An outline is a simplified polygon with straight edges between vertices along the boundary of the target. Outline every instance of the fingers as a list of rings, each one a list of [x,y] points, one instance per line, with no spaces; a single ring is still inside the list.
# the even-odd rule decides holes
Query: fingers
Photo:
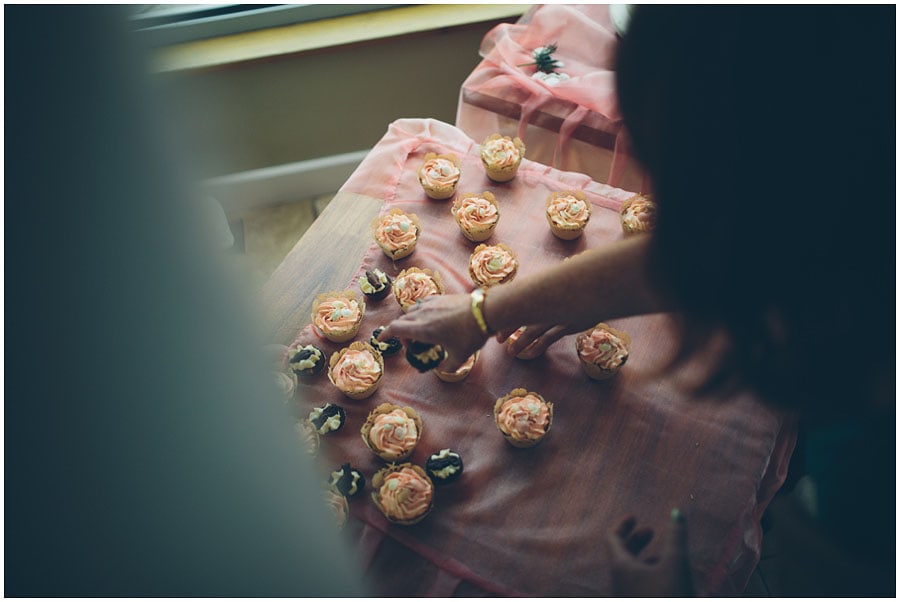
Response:
[[[402,316],[387,325],[378,336],[378,340],[383,342],[393,337],[395,337],[406,340],[415,340],[423,342],[432,342],[427,337],[425,331],[419,323],[410,319],[406,316]]]
[[[505,343],[510,336],[518,329],[515,328],[509,328],[511,329],[506,329],[498,332],[495,337],[497,342],[501,344]]]
[[[637,530],[636,530],[629,536],[625,542],[626,549],[634,556],[639,556],[650,542],[654,536],[654,531],[650,528],[642,528]]]
[[[541,355],[553,344],[561,338],[573,332],[570,326],[562,325],[541,324],[527,326],[519,337],[508,344],[507,353],[521,359],[533,359]]]
[[[636,525],[636,519],[632,514],[622,519],[614,531],[615,535],[624,541],[632,531]]]
[[[508,344],[507,353],[513,356],[517,356],[529,347],[533,343],[553,326],[549,324],[540,324],[527,326],[517,339]]]
[[[634,561],[633,557],[628,551],[625,546],[625,542],[628,536],[634,528],[636,524],[636,519],[632,516],[628,516],[621,521],[614,529],[607,534],[606,541],[607,547],[614,564],[622,566]]]
[[[624,556],[637,557],[643,552],[654,537],[654,533],[651,528],[645,527],[636,529],[637,521],[634,516],[630,515],[621,520],[611,533],[608,539],[612,550],[620,556]]]
[[[530,345],[524,349],[519,356],[523,359],[531,359],[539,356],[545,352],[549,347],[561,338],[569,333],[569,328],[565,326],[554,326],[545,332]]]

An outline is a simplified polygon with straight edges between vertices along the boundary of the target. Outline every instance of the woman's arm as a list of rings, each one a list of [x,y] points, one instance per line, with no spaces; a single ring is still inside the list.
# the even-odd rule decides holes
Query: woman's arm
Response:
[[[668,309],[651,281],[647,267],[650,236],[638,236],[598,249],[585,252],[544,271],[488,290],[483,306],[484,319],[501,342],[520,326],[528,326],[528,331],[510,347],[509,353],[516,354],[539,338],[535,351],[541,351],[564,335],[586,329],[603,320],[660,311]],[[449,356],[445,364],[448,370],[460,365],[487,341],[472,313],[468,294],[430,296],[414,310],[392,322],[379,336],[383,340],[392,336],[443,345]]]

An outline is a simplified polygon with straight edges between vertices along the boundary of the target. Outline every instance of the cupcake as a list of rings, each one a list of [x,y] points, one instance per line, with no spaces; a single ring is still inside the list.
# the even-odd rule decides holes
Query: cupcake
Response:
[[[325,504],[332,516],[335,524],[338,530],[342,529],[348,520],[349,512],[349,506],[345,497],[331,490],[322,491]]]
[[[409,363],[420,372],[426,372],[438,366],[446,357],[446,352],[440,345],[436,345],[414,341],[407,342],[406,358]]]
[[[393,462],[405,459],[412,453],[421,435],[423,425],[420,417],[411,407],[402,407],[388,403],[383,403],[371,411],[366,421],[361,428],[361,434],[365,443],[377,456],[389,462]]]
[[[416,214],[407,214],[398,209],[392,209],[388,212],[376,218],[373,222],[374,238],[385,254],[393,260],[401,259],[409,255],[414,251],[418,238],[421,233],[421,225]]]
[[[615,375],[626,362],[628,358],[631,340],[627,334],[611,327],[604,323],[600,323],[593,328],[577,335],[575,340],[576,350],[583,369],[588,376],[595,380],[605,380]]]
[[[514,178],[525,153],[525,145],[518,137],[511,139],[507,136],[502,136],[497,133],[486,138],[481,147],[480,156],[488,177],[495,182],[506,182]]]
[[[318,295],[314,301],[311,318],[314,326],[325,338],[334,342],[343,342],[353,339],[357,333],[365,311],[365,303],[357,299],[356,293],[351,290],[346,290],[342,292],[331,292]]]
[[[380,300],[387,296],[391,289],[391,278],[381,270],[376,267],[371,270],[366,270],[359,280],[360,289],[367,298],[375,301]]]
[[[425,469],[432,481],[436,484],[446,484],[456,480],[460,477],[463,471],[463,463],[460,455],[456,452],[450,449],[443,449],[430,455],[425,465]]]
[[[293,375],[289,375],[282,372],[276,372],[272,371],[272,376],[277,388],[281,394],[282,399],[286,402],[290,400],[293,396],[295,388],[295,377]]]
[[[460,368],[453,372],[442,371],[438,368],[434,368],[434,372],[438,378],[446,382],[457,382],[463,380],[469,373],[477,360],[479,353],[477,350],[473,355],[469,357],[466,361]]]
[[[368,344],[357,341],[335,353],[330,357],[328,375],[331,382],[343,393],[351,399],[359,400],[367,398],[375,392],[380,384],[384,369],[384,364],[380,353],[373,350]]]
[[[422,468],[408,463],[397,465],[391,465],[377,472],[372,478],[372,500],[388,520],[396,524],[411,525],[420,522],[433,508],[433,484]]]
[[[500,215],[499,206],[493,194],[487,191],[480,194],[466,193],[459,195],[454,201],[451,211],[463,235],[468,239],[475,242],[485,241],[492,235],[498,223]]]
[[[347,498],[357,497],[363,491],[365,484],[365,478],[361,472],[353,468],[349,463],[345,463],[338,470],[331,472],[328,482],[329,488]]]
[[[455,155],[449,154],[438,155],[434,153],[426,153],[425,161],[418,171],[418,179],[427,196],[433,199],[440,200],[450,198],[455,192],[460,176],[459,160]]]
[[[318,433],[312,425],[308,422],[299,422],[295,424],[295,429],[299,436],[304,450],[311,456],[315,456],[319,448],[320,441]]]
[[[444,290],[440,274],[429,269],[421,269],[413,267],[400,272],[394,280],[392,286],[393,294],[404,312],[408,312],[418,301],[431,295],[442,294]]]
[[[529,360],[535,359],[543,353],[536,353],[534,349],[537,344],[537,340],[535,340],[515,356],[518,359]],[[507,344],[513,344],[525,331],[527,327],[519,327],[507,340]]]
[[[518,268],[518,262],[512,251],[506,245],[502,244],[490,246],[480,244],[474,249],[469,261],[469,274],[477,286],[486,287],[511,281],[514,277]]]
[[[623,204],[620,210],[620,216],[622,228],[625,235],[652,231],[655,227],[657,218],[657,205],[652,201],[650,196],[636,195],[626,200]]]
[[[520,389],[515,389],[505,396],[498,399],[495,404],[494,411],[495,420],[498,428],[509,443],[515,447],[522,448],[532,447],[540,442],[548,432],[552,423],[553,407],[551,403],[545,401],[539,394]]]
[[[403,347],[402,343],[398,337],[392,337],[385,341],[380,341],[378,337],[385,327],[380,325],[376,330],[374,330],[369,340],[369,345],[384,357],[392,356],[400,352]]]
[[[319,435],[325,435],[339,430],[343,425],[346,419],[346,415],[344,409],[334,404],[326,403],[324,407],[312,409],[308,417],[308,421],[313,427]]]
[[[562,240],[572,240],[581,236],[591,216],[591,206],[582,191],[553,192],[546,202],[546,217],[553,234]]]
[[[286,355],[286,360],[288,368],[298,379],[309,380],[322,371],[326,363],[325,355],[320,349],[313,345],[304,345],[298,342],[287,348]]]

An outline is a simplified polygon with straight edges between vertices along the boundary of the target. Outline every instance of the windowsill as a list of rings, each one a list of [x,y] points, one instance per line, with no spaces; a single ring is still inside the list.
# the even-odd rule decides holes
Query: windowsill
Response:
[[[443,5],[410,6],[255,31],[180,44],[160,49],[153,55],[153,71],[159,73],[206,68],[294,53],[462,25],[521,16],[531,5]]]

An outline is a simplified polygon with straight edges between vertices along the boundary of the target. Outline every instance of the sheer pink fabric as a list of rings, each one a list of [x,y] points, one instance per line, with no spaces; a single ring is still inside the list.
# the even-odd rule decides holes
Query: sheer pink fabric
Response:
[[[582,172],[611,185],[629,185],[633,189],[643,186],[640,174],[628,156],[626,135],[623,129],[615,92],[614,57],[617,40],[607,5],[540,5],[530,10],[517,24],[500,24],[485,36],[480,51],[484,59],[466,80],[461,88],[456,125],[477,141],[495,132],[519,136],[526,144],[529,158],[565,170]],[[533,62],[532,50],[553,43],[557,44],[558,50],[552,55],[565,63],[560,71],[571,77],[552,86],[531,77],[537,68],[523,65]]]
[[[345,397],[322,374],[310,385],[300,385],[293,404],[299,418],[328,401],[346,408],[347,422],[339,432],[322,438],[320,455],[324,471],[349,461],[369,479],[384,464],[365,447],[358,433],[370,410],[384,401],[414,407],[422,416],[424,433],[410,460],[422,466],[431,452],[448,447],[461,453],[466,469],[458,482],[436,489],[434,512],[411,528],[388,524],[366,494],[350,502],[351,514],[359,521],[350,528],[378,593],[401,595],[503,594],[603,596],[611,593],[604,536],[623,515],[634,512],[643,523],[660,529],[674,506],[683,510],[688,520],[691,564],[700,594],[734,595],[742,590],[759,558],[761,541],[760,517],[782,482],[796,437],[793,422],[745,394],[728,400],[693,400],[670,379],[652,374],[673,347],[666,316],[656,315],[612,321],[633,338],[632,356],[617,378],[600,383],[587,379],[578,364],[573,336],[562,339],[541,358],[527,362],[509,357],[496,341],[488,341],[467,380],[446,384],[431,373],[419,374],[400,356],[386,358],[382,385],[372,398],[356,402]],[[490,243],[505,243],[518,254],[521,275],[538,272],[578,252],[621,239],[618,208],[631,193],[592,181],[584,174],[562,172],[526,159],[512,182],[497,185],[486,178],[474,141],[452,126],[431,120],[397,120],[341,190],[384,200],[384,212],[396,207],[418,215],[424,228],[415,253],[394,263],[374,243],[360,260],[360,269],[348,285],[355,289],[362,271],[376,266],[393,276],[411,265],[440,271],[449,294],[473,290],[466,263],[475,245],[460,234],[449,210],[452,201],[428,200],[417,181],[416,172],[428,152],[457,154],[461,164],[460,191],[493,191],[501,207],[501,219]],[[532,449],[513,449],[501,436],[492,419],[493,402],[517,386],[538,392],[555,404],[554,421],[547,438]],[[551,192],[566,189],[583,190],[594,211],[582,239],[562,242],[551,234],[544,216],[544,202]],[[369,303],[357,340],[366,340],[375,328],[401,315],[399,305],[392,297]],[[329,355],[344,346],[321,339],[307,325],[297,340],[318,345]]]

